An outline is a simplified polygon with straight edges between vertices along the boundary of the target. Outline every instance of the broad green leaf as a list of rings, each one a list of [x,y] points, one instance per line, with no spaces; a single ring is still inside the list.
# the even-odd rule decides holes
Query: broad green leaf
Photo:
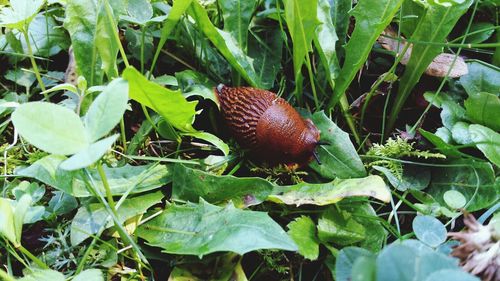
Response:
[[[73,0],[68,2],[65,8],[65,15],[64,26],[68,31],[70,35],[77,67],[79,74],[85,77],[90,86],[95,85],[100,83],[102,79],[101,69],[105,71],[108,77],[117,77],[116,56],[118,52],[118,46],[115,37],[118,28],[112,23],[106,13],[106,8],[110,9],[116,23],[119,12],[116,7],[123,6],[122,0],[101,1],[93,0]]]
[[[419,240],[427,245],[432,247],[436,247],[440,245],[445,242],[447,233],[445,226],[437,219],[431,216],[423,216],[421,215],[416,217],[413,221],[412,226],[416,236]]]
[[[344,246],[352,244],[366,239],[366,233],[367,231],[363,225],[359,223],[354,219],[352,214],[344,210],[339,210],[335,207],[331,207],[321,214],[321,217],[319,218],[317,227],[318,231],[318,236],[321,242],[326,243],[332,243]]]
[[[470,29],[466,38],[464,43],[480,43],[485,41],[491,37],[495,31],[495,28],[499,28],[492,23],[488,22],[477,22],[472,24]],[[465,36],[465,31],[464,34]]]
[[[97,233],[104,225],[108,228],[114,225],[108,212],[102,204],[98,203],[90,203],[79,208],[71,223],[71,233],[70,238],[72,246],[76,246],[92,235]],[[163,195],[161,191],[133,197],[128,197],[121,205],[117,205],[117,213],[119,222],[122,224],[127,220],[136,216],[144,213],[152,206],[161,202]]]
[[[460,3],[454,3],[448,6],[441,5],[434,2],[428,4],[423,15],[419,19],[417,26],[410,39],[419,42],[424,42],[443,43],[448,35],[462,15],[468,10],[474,0],[467,0]],[[420,78],[434,58],[443,51],[442,46],[438,45],[422,43],[414,43],[411,55],[400,82],[398,92],[388,122],[388,130],[392,129],[405,101]]]
[[[31,196],[27,194],[25,194],[17,201],[15,207],[13,211],[14,221],[14,225],[16,241],[15,240],[14,244],[16,247],[21,244],[21,240],[22,230],[25,218],[25,217],[32,202]]]
[[[449,157],[457,158],[464,154],[457,149],[457,148],[452,145],[449,144],[443,140],[443,139],[436,135],[422,129],[419,129],[419,132],[440,151],[440,152]]]
[[[69,44],[67,35],[65,33],[61,28],[58,28],[58,24],[53,17],[48,14],[43,15],[39,14],[34,17],[29,27],[28,31],[30,43],[33,49],[33,54],[48,57],[58,54],[59,52]],[[19,38],[23,47],[24,53],[28,54],[28,47],[24,37],[19,34]]]
[[[201,257],[210,253],[225,251],[230,251],[242,255],[248,252],[260,249],[278,249],[292,251],[296,251],[297,247],[284,230],[265,213],[253,211],[246,211],[235,208],[232,204],[222,207],[214,206],[203,201],[198,204],[177,205],[173,204],[167,207],[162,214],[140,226],[136,232],[137,236],[147,241],[150,245],[163,248],[163,252],[174,254],[195,255]]]
[[[376,279],[376,259],[373,257],[368,257],[362,256],[355,261],[352,268],[352,272],[354,273],[352,276],[352,281],[375,281]]]
[[[20,281],[65,281],[66,279],[63,274],[58,272],[54,270],[46,269],[47,270],[43,270],[37,269],[39,270],[30,271],[30,274],[20,279],[17,280]]]
[[[255,0],[221,0],[217,2],[220,6],[224,22],[224,30],[230,33],[236,40],[244,52],[247,48],[247,42],[249,26],[252,16],[256,7],[257,1]]]
[[[390,170],[385,167],[377,166],[373,166],[374,169],[383,173],[393,187],[400,191],[405,191],[409,189],[418,190],[422,190],[426,188],[429,184],[431,177],[431,173],[429,168],[427,167],[408,164],[409,165],[403,165],[403,173],[401,178],[393,174]]]
[[[216,260],[216,265],[214,268],[213,263],[204,259],[197,262],[192,262],[181,264],[176,265],[170,274],[168,281],[248,281],[241,264],[241,257],[234,253],[227,253],[225,254],[217,255]],[[202,276],[198,273],[203,272]]]
[[[14,220],[14,212],[8,199],[0,198],[0,235],[13,243],[16,243],[16,230]]]
[[[474,94],[470,94],[468,99],[466,99],[464,103],[467,115],[471,121],[487,126],[496,131],[500,131],[500,121],[498,117],[498,113],[500,112],[500,98],[496,95],[484,92],[479,92]]]
[[[171,169],[168,165],[154,165],[133,166],[127,165],[115,168],[110,168],[104,165],[104,170],[113,195],[122,195],[132,187],[131,194],[143,192],[155,189],[165,185],[171,181]],[[89,180],[84,174],[76,171],[68,171],[62,170],[59,166],[66,158],[62,156],[50,155],[37,161],[28,167],[16,170],[15,175],[34,178],[46,184],[73,196],[78,197],[84,197],[93,196],[88,190],[85,182]],[[98,190],[104,194],[105,192],[102,182],[97,170],[93,169],[89,169],[90,174]]]
[[[230,33],[217,29],[211,22],[207,14],[207,12],[197,1],[193,1],[189,10],[188,8],[189,13],[193,18],[197,24],[197,26],[214,45],[227,60],[236,71],[252,86],[260,88],[261,83],[255,70],[253,64],[253,60],[247,56]]]
[[[96,142],[90,145],[85,149],[73,155],[69,158],[62,162],[60,166],[61,169],[70,171],[79,169],[84,168],[91,165],[99,160],[111,147],[118,137],[119,133],[114,135],[106,138]]]
[[[472,141],[476,143],[476,147],[481,150],[488,160],[489,160],[498,167],[500,167],[500,134],[486,127],[479,125],[474,124],[469,126],[469,131]]]
[[[441,95],[434,97],[434,93],[427,92],[424,94],[424,98],[435,106],[442,109],[440,115],[442,122],[445,127],[451,131],[454,125],[459,121],[468,121],[466,116],[466,112],[464,108],[460,104],[458,98],[446,93],[442,93]]]
[[[76,113],[62,106],[46,102],[30,102],[21,105],[12,113],[12,121],[18,133],[30,143],[40,149],[53,154],[66,155],[76,153],[86,148],[90,143],[89,137],[86,132],[80,119]]]
[[[465,122],[459,121],[452,126],[451,130],[451,134],[453,141],[459,144],[470,144],[472,143],[472,139],[470,138],[469,127],[470,124]]]
[[[197,102],[188,102],[179,91],[174,91],[163,87],[153,82],[149,81],[143,76],[133,67],[127,67],[123,73],[123,78],[129,82],[129,97],[146,106],[152,109],[159,114],[173,126],[183,132],[195,132],[192,126],[196,113],[195,109]]]
[[[334,89],[335,84],[334,80],[337,78],[340,68],[336,52],[336,43],[338,39],[331,16],[331,8],[329,0],[318,0],[317,16],[320,23],[315,31],[314,44],[319,53],[320,61],[325,69],[326,75],[328,77],[328,81],[332,89]]]
[[[350,139],[348,134],[342,130],[334,123],[321,111],[316,113],[312,116],[312,120],[320,131],[320,140],[330,143],[326,145],[322,145],[317,148],[322,165],[318,165],[315,161],[310,163],[310,167],[324,177],[329,179],[340,178],[345,178],[362,177],[366,176],[366,171],[362,162],[357,153],[355,148]]]
[[[467,64],[469,70],[468,74],[461,77],[460,82],[465,89],[469,96],[482,92],[487,92],[499,96],[500,94],[500,69],[497,67],[486,63],[482,61],[472,61]]]
[[[48,212],[51,214],[59,215],[63,215],[68,213],[72,211],[78,207],[78,201],[72,196],[64,192],[60,191],[54,191],[52,192],[53,196],[48,203],[46,210]]]
[[[317,260],[319,253],[319,242],[316,236],[316,227],[312,219],[306,216],[302,216],[289,223],[287,226],[289,230],[288,233],[298,247],[298,250],[301,255],[310,260]]]
[[[172,182],[173,180],[172,194],[172,198],[182,200],[194,202],[198,202],[199,198],[202,198],[208,202],[216,204],[231,200],[237,208],[241,208],[259,204],[266,200],[268,196],[272,191],[274,185],[264,179],[255,177],[251,178],[228,176],[219,176],[198,170],[189,168],[178,163],[174,168]]]
[[[128,97],[128,82],[120,78],[110,82],[93,102],[89,108],[83,120],[85,128],[90,136],[90,141],[94,142],[106,135],[120,122],[127,107]]]
[[[339,39],[337,46],[341,46],[345,45],[347,34],[348,29],[350,22],[350,17],[349,13],[352,8],[352,4],[353,4],[351,0],[337,0],[330,2],[331,8],[331,14],[332,20],[336,30],[336,33]]]
[[[378,176],[372,175],[364,178],[346,179],[337,179],[329,183],[311,184],[305,182],[290,186],[276,186],[272,194],[268,196],[268,200],[273,202],[299,206],[305,204],[309,204],[321,206],[335,203],[347,197],[358,196],[370,196],[385,202],[389,202],[391,197],[390,191],[386,186],[382,178]]]
[[[307,1],[293,0],[284,0],[285,17],[288,28],[293,44],[293,56],[294,74],[296,80],[302,79],[301,69],[305,59],[309,52],[312,51],[311,46],[312,41],[315,35],[315,29],[319,22],[318,21],[317,14],[318,0]]]
[[[333,106],[346,91],[361,67],[365,64],[372,47],[376,40],[382,32],[390,23],[394,15],[398,10],[403,0],[360,0],[350,13],[356,20],[356,24],[353,32],[345,48],[346,53],[344,62],[336,83],[333,96],[330,100],[329,105]]]
[[[352,280],[352,268],[357,259],[363,257],[374,257],[375,255],[369,251],[365,249],[357,247],[345,247],[340,250],[337,257],[335,266],[336,270],[335,275],[335,280],[340,281],[348,281]]]
[[[467,201],[465,209],[471,212],[486,208],[495,202],[500,198],[500,190],[495,185],[494,171],[490,163],[470,160],[449,161],[450,167],[433,167],[432,172],[431,183],[426,191],[443,206],[445,203],[443,197],[445,193],[450,190],[455,190],[463,194]]]
[[[123,20],[126,20],[143,26],[147,24],[149,20],[153,17],[153,9],[151,3],[147,0],[128,0],[128,5],[127,10],[129,17],[125,16],[120,18]]]
[[[9,28],[18,29],[25,29],[41,8],[45,1],[46,0],[9,0],[10,7],[3,7],[0,11],[0,26],[4,26]]]
[[[182,135],[192,136],[193,137],[204,140],[212,144],[217,148],[223,152],[223,154],[227,156],[229,153],[229,146],[225,143],[219,138],[211,133],[198,131],[199,132],[190,132],[182,133]]]
[[[26,71],[22,69],[16,69],[14,70],[10,70],[4,75],[5,79],[9,80],[15,83],[28,89],[31,87],[36,80],[36,76],[32,72]]]
[[[215,95],[214,88],[218,85],[205,75],[205,74],[191,70],[186,70],[174,73],[177,80],[179,87],[186,98],[192,96],[199,96],[205,99],[211,100],[215,103],[218,103]]]
[[[72,281],[103,281],[105,280],[103,274],[101,270],[97,269],[88,269],[83,271],[77,275],[73,277]]]

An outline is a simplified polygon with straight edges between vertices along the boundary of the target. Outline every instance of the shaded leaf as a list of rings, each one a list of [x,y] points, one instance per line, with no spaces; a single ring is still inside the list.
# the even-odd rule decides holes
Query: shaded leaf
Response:
[[[171,205],[160,215],[140,226],[136,232],[138,236],[146,240],[150,245],[163,248],[163,252],[175,254],[196,255],[200,257],[214,252],[229,251],[242,255],[248,252],[260,249],[278,249],[292,251],[296,251],[297,247],[284,230],[265,213],[253,211],[245,211],[235,208],[231,203],[225,207],[214,206],[203,201],[198,204],[189,203],[185,205]]]
[[[174,166],[172,198],[194,202],[198,202],[200,197],[211,203],[216,204],[231,200],[237,208],[241,208],[259,204],[265,200],[272,191],[274,185],[263,179],[254,177],[250,178],[227,176],[219,176],[198,170],[189,168],[180,164]]]
[[[340,281],[352,281],[352,268],[356,260],[361,257],[374,257],[375,255],[369,251],[365,249],[357,247],[343,247],[339,252],[337,257],[335,266],[336,270],[335,275],[335,280]]]
[[[330,143],[327,145],[322,145],[317,148],[320,160],[323,164],[319,165],[314,161],[310,163],[310,167],[324,177],[329,179],[340,178],[349,178],[366,176],[366,170],[353,145],[347,133],[343,131],[334,123],[321,111],[316,113],[312,116],[313,123],[317,126],[320,131],[320,140]]]
[[[472,141],[476,143],[476,147],[481,150],[488,160],[489,160],[498,167],[500,167],[500,134],[486,127],[479,125],[475,124],[469,126],[469,131]]]
[[[379,171],[383,173],[389,181],[393,187],[400,191],[405,191],[409,189],[418,190],[422,190],[426,188],[429,184],[431,177],[431,172],[429,168],[415,165],[408,164],[403,166],[403,174],[400,178],[392,173],[388,168],[379,166],[373,166],[374,169]]]
[[[499,68],[481,61],[472,61],[468,63],[469,70],[469,74],[464,76],[460,78],[460,82],[465,89],[468,94],[471,95],[482,92],[487,92],[499,96],[500,94],[500,70]]]
[[[257,1],[255,0],[221,0],[217,2],[219,3],[224,21],[224,31],[228,31],[235,38],[242,50],[247,50],[247,42],[249,26],[253,13],[256,7]]]
[[[332,243],[343,246],[352,244],[360,241],[366,239],[366,231],[365,227],[353,219],[353,214],[343,210],[339,210],[333,207],[323,212],[318,220],[318,238],[324,243]]]
[[[465,100],[464,104],[466,111],[467,116],[474,122],[487,126],[496,131],[500,131],[500,120],[497,118],[500,111],[500,98],[496,95],[484,92],[479,92],[474,94],[470,94],[468,99]]]

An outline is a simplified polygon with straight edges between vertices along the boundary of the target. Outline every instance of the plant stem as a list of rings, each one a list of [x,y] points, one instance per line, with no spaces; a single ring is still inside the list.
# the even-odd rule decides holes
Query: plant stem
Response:
[[[145,26],[143,25],[141,25],[141,39],[140,56],[141,72],[144,76],[144,53],[145,35]]]
[[[102,164],[100,160],[97,164],[97,169],[100,176],[105,190],[106,196],[107,201],[113,213],[116,217],[118,217],[117,215],[115,203],[113,199],[109,184],[107,180],[107,177],[102,166]]]
[[[36,62],[33,55],[33,52],[29,38],[28,32],[28,28],[26,27],[21,31],[23,34],[26,42],[31,63],[37,80],[39,84],[42,91],[43,93],[46,89],[42,79]],[[44,93],[45,100],[49,102],[49,98],[47,94],[48,93]]]
[[[342,113],[352,133],[357,144],[360,145],[361,143],[361,139],[358,133],[352,116],[349,111],[349,104],[346,95],[342,95],[340,98],[339,102]]]
[[[16,281],[16,279],[15,279],[6,272],[1,269],[0,270],[0,279],[7,281]]]
[[[126,154],[127,148],[127,144],[125,128],[124,118],[123,117],[120,121],[120,127],[121,139],[123,147],[123,150]]]
[[[312,70],[311,61],[309,55],[310,54],[306,54],[306,65],[308,72],[309,77],[312,91],[315,105],[317,111],[320,108],[316,90],[313,73]]]
[[[119,36],[117,30],[117,32],[113,32],[114,37],[117,44],[124,63],[126,67],[129,67],[130,65],[126,56],[126,54],[120,40]],[[105,0],[105,8],[108,19],[108,21],[112,23],[112,27],[113,29],[117,29],[117,25],[114,19],[112,10],[111,9],[108,0]]]
[[[49,267],[42,261],[35,256],[25,248],[21,245],[20,244],[17,248],[25,255],[27,256],[36,264],[41,268],[44,269],[49,269]]]

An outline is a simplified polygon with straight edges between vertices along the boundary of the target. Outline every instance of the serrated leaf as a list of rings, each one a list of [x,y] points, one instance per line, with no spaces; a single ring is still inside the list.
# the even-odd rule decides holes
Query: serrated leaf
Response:
[[[90,143],[89,138],[78,115],[74,112],[62,106],[45,102],[30,102],[21,105],[12,113],[12,121],[18,133],[30,143],[40,149],[53,154],[66,155],[76,153],[86,148]]]
[[[290,186],[278,186],[274,188],[273,194],[269,195],[268,200],[273,202],[299,206],[305,204],[309,204],[321,206],[335,203],[347,197],[358,196],[370,196],[385,202],[389,202],[391,197],[390,191],[386,186],[382,178],[378,176],[372,175],[364,178],[348,179],[338,179],[328,183],[315,184],[305,183],[305,182]]]
[[[143,192],[158,188],[165,185],[171,181],[171,170],[169,166],[152,164],[153,165],[133,166],[127,165],[115,168],[104,166],[104,170],[113,195],[121,195],[132,188],[131,194]],[[49,155],[37,161],[28,167],[16,170],[15,174],[26,177],[34,178],[48,185],[72,195],[76,197],[83,197],[94,196],[88,190],[86,183],[89,179],[84,175],[76,171],[68,171],[62,170],[59,166],[66,158],[62,156],[53,155]],[[90,174],[97,189],[103,194],[105,194],[104,186],[97,170],[93,169],[89,169]]]
[[[287,226],[289,230],[288,233],[298,247],[298,250],[301,255],[310,260],[317,260],[319,253],[319,242],[316,236],[316,227],[314,223],[311,218],[305,216],[301,216],[290,223]]]
[[[242,208],[262,203],[272,191],[274,185],[262,178],[250,177],[219,176],[198,170],[189,168],[178,163],[174,168],[173,177],[172,198],[186,201],[197,202],[201,198],[211,203],[216,204],[222,203],[231,200],[237,208]]]
[[[253,211],[246,211],[235,208],[232,204],[222,207],[214,206],[203,201],[198,204],[172,205],[168,206],[162,214],[140,226],[136,232],[137,236],[146,240],[150,245],[163,248],[163,252],[175,254],[203,256],[213,252],[230,251],[242,255],[248,252],[260,249],[278,249],[292,251],[296,251],[297,247],[284,230],[265,213]]]
[[[349,178],[366,176],[366,170],[358,154],[347,133],[343,131],[325,115],[323,111],[315,113],[312,117],[313,123],[317,126],[320,131],[320,140],[330,143],[329,144],[319,146],[317,149],[322,165],[318,165],[315,161],[310,163],[310,167],[324,177],[329,179],[340,178]]]
[[[114,225],[105,207],[99,203],[92,203],[80,207],[77,212],[71,223],[71,232],[70,237],[71,243],[74,247],[79,244],[92,235],[96,233],[104,226],[108,228]],[[127,198],[122,204],[117,206],[118,221],[122,224],[127,220],[135,216],[144,214],[151,206],[161,202],[163,195],[161,191],[158,192]]]

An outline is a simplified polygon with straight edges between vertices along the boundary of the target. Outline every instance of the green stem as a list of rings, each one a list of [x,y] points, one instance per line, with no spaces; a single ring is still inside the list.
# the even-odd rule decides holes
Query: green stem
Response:
[[[17,248],[25,255],[28,257],[36,264],[41,268],[44,269],[49,269],[49,267],[42,261],[35,256],[25,248],[21,245],[20,244]]]
[[[144,73],[144,53],[145,35],[145,26],[141,25],[141,41],[140,54],[141,72],[143,75]]]
[[[105,190],[106,196],[107,201],[113,213],[117,218],[118,216],[116,210],[115,202],[114,202],[110,188],[109,184],[107,180],[107,177],[104,171],[101,161],[98,161],[97,165],[97,169],[100,176]]]
[[[127,144],[125,128],[124,118],[123,117],[120,121],[120,127],[121,139],[123,147],[123,150],[126,154],[127,148]]]
[[[23,34],[26,42],[31,63],[37,80],[39,84],[42,91],[43,93],[46,89],[42,79],[36,62],[33,55],[33,52],[29,38],[28,32],[28,28],[23,28],[22,31]],[[44,96],[47,102],[49,99],[47,93],[44,93]]]
[[[339,102],[342,113],[354,137],[357,144],[360,145],[361,143],[361,139],[358,133],[352,116],[349,111],[349,104],[346,95],[342,95],[340,98]]]
[[[320,108],[316,90],[313,73],[312,70],[311,61],[309,55],[310,54],[306,54],[306,65],[308,72],[309,77],[312,91],[315,105],[317,111]]]
[[[119,37],[118,32],[113,32],[114,37],[115,41],[119,48],[119,50],[123,60],[126,67],[129,67],[130,65],[126,56],[126,54],[122,45]],[[112,28],[115,29],[117,28],[117,25],[114,19],[112,10],[111,9],[108,0],[105,0],[105,9],[108,19],[108,21],[112,23]]]

